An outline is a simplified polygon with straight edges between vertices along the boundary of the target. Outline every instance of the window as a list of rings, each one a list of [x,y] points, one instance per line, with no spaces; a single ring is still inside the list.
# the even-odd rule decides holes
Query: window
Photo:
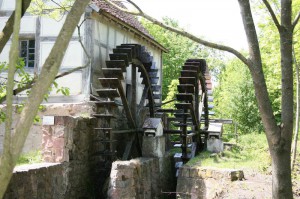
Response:
[[[20,40],[20,57],[24,59],[25,65],[25,67],[33,68],[34,67],[35,57],[35,40]]]

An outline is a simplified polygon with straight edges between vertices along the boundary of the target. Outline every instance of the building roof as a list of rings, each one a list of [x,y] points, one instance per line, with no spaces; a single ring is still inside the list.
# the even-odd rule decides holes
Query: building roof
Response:
[[[151,43],[160,48],[164,51],[167,52],[167,50],[153,38],[153,37],[147,30],[138,20],[135,16],[132,15],[118,9],[114,7],[102,0],[92,0],[93,3],[100,9],[98,12],[99,14],[103,13],[108,14],[113,17],[119,20],[135,30],[139,33],[143,35],[147,40],[151,40]],[[121,7],[126,8],[120,1],[115,1],[113,2]]]

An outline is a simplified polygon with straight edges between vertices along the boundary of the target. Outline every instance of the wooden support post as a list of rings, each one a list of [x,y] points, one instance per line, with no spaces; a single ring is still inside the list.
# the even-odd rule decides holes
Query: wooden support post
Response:
[[[132,85],[131,90],[131,111],[133,119],[137,125],[136,109],[137,103],[137,94],[136,96],[137,90],[137,79],[136,75],[137,77],[136,68],[137,68],[135,64],[132,64],[131,77],[131,82],[132,80],[131,85]]]

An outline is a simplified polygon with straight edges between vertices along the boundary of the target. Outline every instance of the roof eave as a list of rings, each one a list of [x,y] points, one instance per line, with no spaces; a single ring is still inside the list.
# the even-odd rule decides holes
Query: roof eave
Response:
[[[163,51],[163,52],[167,53],[168,51],[168,50],[154,39],[145,34],[139,30],[138,30],[134,27],[121,20],[109,13],[105,11],[100,9],[101,10],[97,13],[100,15],[102,15],[107,18],[124,27],[125,27],[132,32],[134,32],[136,34],[141,36],[141,38],[146,40],[156,47]],[[94,10],[93,12],[95,12]]]

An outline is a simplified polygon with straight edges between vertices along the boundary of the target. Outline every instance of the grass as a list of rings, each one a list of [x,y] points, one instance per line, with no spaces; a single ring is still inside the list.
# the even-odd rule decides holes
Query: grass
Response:
[[[34,151],[27,153],[22,154],[19,158],[17,162],[17,165],[30,164],[36,163],[40,163],[43,162],[42,157],[41,151],[37,151],[39,150],[35,151]]]
[[[239,143],[237,145],[233,146],[231,150],[228,150],[221,153],[212,155],[213,154],[207,151],[199,154],[199,155],[189,161],[187,164],[191,166],[194,165],[209,166],[221,168],[229,168],[242,169],[247,168],[256,169],[262,172],[267,172],[271,164],[271,160],[269,152],[266,138],[264,134],[250,134],[246,135],[241,135],[239,139]]]

